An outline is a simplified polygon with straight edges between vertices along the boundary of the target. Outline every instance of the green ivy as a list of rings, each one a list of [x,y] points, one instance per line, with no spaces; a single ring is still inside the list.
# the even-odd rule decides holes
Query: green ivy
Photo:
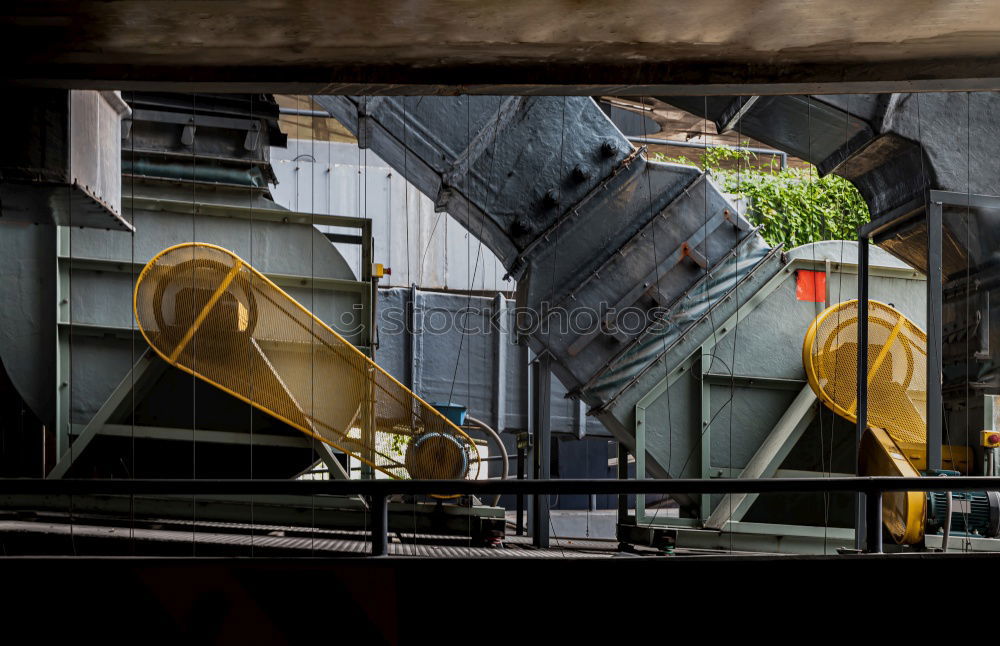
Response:
[[[761,233],[769,245],[783,243],[789,248],[817,241],[835,239],[856,240],[858,227],[870,220],[868,208],[862,197],[850,182],[836,175],[819,176],[814,167],[781,169],[776,160],[768,166],[753,165],[757,157],[748,151],[728,148],[708,148],[701,154],[698,164],[684,157],[670,158],[655,153],[652,159],[697,166],[708,171],[725,192],[747,200],[749,207],[747,216],[756,225],[762,225]]]

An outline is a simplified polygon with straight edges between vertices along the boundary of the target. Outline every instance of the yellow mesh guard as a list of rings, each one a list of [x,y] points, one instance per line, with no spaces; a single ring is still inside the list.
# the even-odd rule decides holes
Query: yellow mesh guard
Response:
[[[916,463],[926,459],[926,337],[923,331],[892,307],[875,301],[869,301],[868,390],[868,430],[862,439],[859,457],[861,475],[872,475],[916,477],[920,475]],[[838,414],[852,422],[857,422],[857,348],[858,302],[851,300],[829,307],[815,318],[806,335],[803,347],[803,362],[809,384],[822,402]],[[926,497],[920,492],[892,492],[883,495],[883,520],[896,542],[911,544],[923,539]],[[909,447],[912,461],[901,447]]]
[[[868,388],[868,425],[884,429],[896,443],[924,446],[926,434],[926,337],[923,331],[892,307],[875,301],[869,301]],[[857,402],[857,300],[851,300],[828,308],[818,315],[808,330],[803,348],[803,361],[809,381],[817,395],[828,407],[852,422],[856,422]]]
[[[186,243],[166,249],[148,263],[138,277],[134,295],[134,309],[139,328],[150,346],[167,362],[395,478],[459,479],[478,476],[480,461],[478,449],[468,435],[408,389],[241,258],[221,247],[202,243]]]

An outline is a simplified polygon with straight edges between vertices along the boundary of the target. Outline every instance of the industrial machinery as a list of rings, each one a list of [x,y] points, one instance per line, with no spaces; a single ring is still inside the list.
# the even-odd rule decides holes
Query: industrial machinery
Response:
[[[138,326],[149,345],[164,361],[392,477],[455,479],[479,476],[480,457],[476,442],[435,408],[423,401],[247,262],[221,247],[202,243],[184,243],[167,249],[152,258],[136,280],[135,309]],[[332,398],[326,390],[335,385],[338,395]]]
[[[915,144],[919,117],[917,95],[850,97],[663,98],[667,102],[716,121],[720,131],[740,126],[741,132],[851,179],[867,202],[876,227],[865,233],[904,263],[865,247],[864,263],[855,244],[824,243],[791,250],[768,247],[740,211],[705,174],[692,167],[650,161],[621,135],[592,99],[579,97],[313,97],[356,136],[461,222],[499,257],[518,282],[519,334],[539,358],[635,457],[637,477],[696,477],[855,473],[856,450],[853,427],[843,415],[823,413],[806,378],[798,340],[821,310],[856,297],[857,273],[867,271],[871,296],[889,303],[917,326],[925,322],[925,306],[936,317],[933,294],[939,277],[932,270],[927,293],[920,247],[927,239],[922,217],[932,175],[916,175],[929,156],[940,171],[937,187],[956,191],[956,178],[944,168],[964,155],[945,154],[952,141],[946,126]],[[666,527],[677,544],[776,551],[833,551],[854,541],[852,496],[734,496],[681,498],[681,517],[668,519],[647,511],[640,495],[632,527],[619,528],[626,542]],[[952,463],[976,463],[969,455],[982,428],[994,428],[987,415],[962,415],[975,426],[958,427],[956,406],[985,412],[983,397],[961,399],[963,376],[973,374],[967,339],[988,339],[988,311],[981,308],[974,325],[962,317],[959,304],[973,302],[957,286],[946,292],[949,325],[944,352],[962,372],[946,371],[952,423]],[[926,503],[903,495],[905,527],[893,527],[899,538],[916,539]],[[923,114],[959,127],[956,97],[927,97]],[[959,253],[946,269],[946,279],[978,265],[955,234],[947,247]],[[913,362],[914,375],[920,370],[917,354],[895,353],[881,358],[874,377]],[[911,441],[919,434],[909,398],[901,397]],[[980,364],[990,356],[985,341],[971,343]],[[935,446],[926,451],[931,471],[942,469]],[[865,453],[874,456],[891,444],[878,442]],[[938,411],[931,403],[926,414],[932,428]],[[559,328],[559,320],[593,323]],[[981,393],[988,381],[978,377],[974,387]],[[993,283],[978,282],[973,290],[992,289]],[[973,549],[997,549],[981,542]]]
[[[956,125],[954,98],[930,97],[920,113],[909,94],[844,100],[829,97],[723,98],[674,105],[706,108],[722,130],[741,122],[746,133],[854,181],[874,217],[861,242],[823,242],[788,250],[767,245],[743,209],[696,167],[651,161],[622,135],[593,99],[585,97],[472,96],[382,97],[316,96],[314,100],[489,248],[518,282],[514,336],[534,354],[535,385],[555,375],[634,458],[637,478],[853,474],[859,452],[868,473],[996,473],[992,417],[994,332],[993,225],[1000,200],[983,196],[997,172],[970,182],[962,220],[949,138],[939,134],[915,142],[915,122],[929,113]],[[370,248],[362,222],[280,210],[269,200],[265,138],[273,138],[274,105],[204,97],[194,107],[167,95],[133,96],[123,164],[135,233],[59,229],[59,377],[54,420],[56,455],[49,476],[294,477],[321,458],[333,474],[346,454],[392,477],[474,477],[482,459],[469,435],[411,392],[370,361],[375,342]],[[678,496],[679,515],[668,515],[658,501],[637,496],[635,515],[618,519],[621,542],[782,552],[832,552],[854,541],[855,499],[845,494]],[[951,533],[964,532],[972,549],[995,549],[993,497],[983,494],[939,497],[905,493],[885,497],[887,529],[900,544],[945,549]],[[857,315],[851,313],[860,274],[866,275],[870,304],[867,383],[870,387],[869,428],[860,447],[855,442]],[[422,529],[477,522],[479,536],[503,526],[502,510],[470,501],[469,507],[432,505]],[[357,279],[315,225],[356,226],[366,253]],[[551,392],[543,386],[533,393],[536,475],[548,477]],[[365,314],[359,329],[337,329],[331,313],[357,309]],[[329,514],[363,510],[361,501],[323,501]],[[232,518],[231,501],[213,501],[213,518]],[[921,337],[920,326],[940,331],[944,319],[943,345]],[[32,252],[31,265],[43,271],[51,250]],[[0,337],[0,354],[18,356],[13,339]],[[923,374],[943,362],[943,380],[925,380]],[[319,384],[337,384],[338,398],[315,392]],[[30,300],[5,285],[7,303]],[[502,419],[499,396],[485,418]],[[269,518],[289,517],[275,500]],[[206,165],[184,163],[186,155],[205,157]],[[233,446],[250,449],[234,461]],[[945,231],[946,254],[935,251]],[[547,501],[537,497],[538,520]]]
[[[1000,393],[996,360],[998,327],[990,323],[997,317],[996,234],[1000,208],[996,148],[1000,135],[994,118],[1000,95],[991,92],[923,93],[786,96],[661,97],[663,102],[708,119],[720,131],[735,131],[811,162],[821,174],[835,173],[853,182],[867,203],[872,220],[859,234],[928,276],[928,330],[938,330],[928,346],[930,369],[941,377],[928,382],[928,432],[939,438],[947,427],[952,443],[980,449],[979,435],[983,429],[994,429],[992,397]]]
[[[115,126],[89,130],[105,148],[91,154],[113,172],[115,193],[107,214],[98,219],[93,206],[79,207],[82,190],[67,189],[67,210],[53,213],[40,202],[37,227],[22,223],[32,212],[21,213],[0,235],[0,268],[15,279],[0,284],[7,305],[0,317],[0,356],[10,380],[43,429],[30,445],[31,455],[46,455],[35,471],[13,474],[65,478],[296,478],[320,469],[334,478],[383,473],[397,477],[476,477],[486,447],[407,391],[373,363],[376,278],[373,274],[371,222],[367,219],[290,211],[272,201],[269,186],[276,180],[269,162],[270,147],[286,145],[278,124],[278,107],[270,95],[185,95],[127,92],[122,107],[108,104]],[[335,496],[210,498],[78,496],[71,499],[74,513],[112,518],[184,520],[196,515],[203,522],[298,524],[328,528],[362,528],[369,513],[365,500]],[[388,508],[390,525],[486,541],[504,534],[503,510],[476,500],[393,500]],[[62,514],[70,507],[68,497],[26,497],[2,500],[5,509]],[[317,225],[338,226],[340,243],[358,247],[361,261],[358,276]],[[231,269],[235,271],[201,321],[186,316],[223,282]],[[340,392],[343,377],[353,371],[353,391]],[[212,346],[211,339],[228,340],[228,347]],[[15,201],[3,201],[4,216]]]
[[[868,319],[868,429],[862,438],[859,457],[860,475],[909,477],[969,475],[974,463],[972,448],[962,445],[942,446],[942,468],[928,473],[926,433],[926,335],[900,312],[885,304],[872,301]],[[953,531],[990,538],[1000,537],[1000,495],[995,492],[944,493],[894,492],[883,495],[883,523],[896,543],[910,545],[922,543],[926,526],[949,534]],[[803,346],[803,361],[810,386],[825,405],[852,423],[857,423],[857,350],[858,302],[853,300],[829,307],[816,318],[806,334]],[[983,472],[990,473],[988,461]],[[983,436],[988,442],[991,432]]]

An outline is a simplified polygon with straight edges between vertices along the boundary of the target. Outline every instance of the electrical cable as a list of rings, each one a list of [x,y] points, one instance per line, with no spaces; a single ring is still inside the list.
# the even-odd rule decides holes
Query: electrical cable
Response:
[[[970,390],[970,366],[971,312],[970,308],[971,300],[971,256],[972,252],[971,235],[971,128],[971,93],[966,91],[967,123],[967,195],[965,219],[966,230],[965,243],[968,247],[966,254],[965,299],[965,364],[964,368],[965,396],[965,445],[969,444],[970,440],[969,433],[971,421],[970,414],[971,395]],[[962,505],[963,519],[966,530],[963,545],[964,551],[971,551],[971,540],[968,536],[968,529],[970,525],[968,515],[970,506]],[[952,496],[949,492],[949,504]],[[958,465],[953,462],[953,468]]]
[[[673,460],[673,448],[672,415],[673,409],[670,399],[670,388],[668,383],[665,393],[667,404],[667,427],[666,434],[668,439],[667,456],[665,469],[669,471]],[[655,285],[659,286],[660,278],[659,270],[660,262],[656,242],[656,228],[654,224],[651,228],[652,261],[654,269],[654,277]],[[650,172],[648,162],[643,171],[646,178],[648,219],[651,223],[656,216],[653,206]],[[660,355],[663,361],[664,369],[664,381],[668,381],[670,372],[667,355],[667,347],[665,335],[661,335],[661,348]],[[635,516],[637,526],[640,521],[640,515],[644,517],[646,509],[645,496],[642,496],[641,511],[639,502],[640,498],[636,495]],[[648,134],[646,129],[647,121],[644,116],[641,120],[644,136]],[[659,511],[659,506],[647,525],[652,525],[655,521]],[[666,324],[666,317],[662,316],[659,322]],[[647,427],[643,427],[642,431],[645,437]],[[639,456],[636,455],[636,464],[638,469]],[[646,476],[637,472],[635,477]],[[627,475],[627,462],[626,461],[625,471]],[[657,325],[656,321],[650,325]]]
[[[192,448],[192,480],[197,478],[196,462],[197,446],[196,430],[197,412],[196,389],[196,379],[192,373],[191,378],[191,400],[192,412],[191,416],[192,426],[191,430]],[[197,181],[192,181],[191,186],[191,241],[196,242],[196,201]],[[197,556],[196,530],[197,522],[196,496],[192,493],[192,555]],[[192,141],[191,151],[192,179],[197,177],[196,147]],[[196,294],[195,287],[194,250],[192,246],[191,292]],[[196,95],[192,93],[191,98],[192,104],[191,119],[193,123],[196,117],[197,105]],[[197,362],[197,339],[195,338],[191,344],[192,350],[192,361],[196,368]],[[191,321],[195,320],[196,314],[196,299],[191,299]]]
[[[73,273],[72,269],[73,257],[73,214],[72,185],[67,185],[67,200],[69,261],[67,265],[67,289],[68,293],[66,297],[68,314],[68,360],[67,367],[68,373],[65,377],[68,394],[68,405],[65,413],[66,435],[71,464],[75,464],[74,449],[72,439],[72,407],[74,386],[73,371],[73,356],[74,352],[73,343],[74,334],[73,321]],[[74,556],[79,556],[75,539],[74,504],[74,498],[71,492],[69,500],[70,534],[71,544]],[[58,244],[59,232],[57,226],[56,230],[57,248]]]
[[[136,335],[137,323],[134,310],[129,307],[129,314],[131,318],[130,341],[130,368],[129,372],[130,384],[131,425],[130,430],[130,459],[129,476],[134,480],[136,471],[135,456],[135,414],[136,404],[135,391]],[[135,194],[135,174],[130,174],[128,179],[129,189],[129,219],[132,229],[130,233],[130,293],[134,292],[137,278],[135,252],[136,217],[134,204]],[[130,525],[130,552],[135,555],[135,513],[134,494],[130,494],[129,501]],[[129,160],[133,168],[135,167],[135,136],[129,136]]]
[[[310,311],[316,312],[316,296],[315,246],[317,238],[317,228],[315,222],[316,207],[315,202],[316,167],[315,146],[316,142],[315,129],[315,119],[310,116],[309,129],[312,163],[310,174],[310,227],[309,231],[310,249]],[[315,419],[316,385],[315,367],[317,339],[315,329],[315,318],[310,318],[310,413]],[[315,495],[311,493],[310,498],[311,519],[310,548],[311,554],[315,556],[315,538],[316,534],[315,517]],[[310,442],[312,446],[313,456],[318,454],[316,436],[310,436]],[[325,451],[327,455],[331,454],[321,445],[318,449]]]

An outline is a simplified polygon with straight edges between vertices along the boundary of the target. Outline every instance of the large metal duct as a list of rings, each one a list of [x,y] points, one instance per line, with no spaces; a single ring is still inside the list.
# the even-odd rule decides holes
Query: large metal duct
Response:
[[[634,149],[591,98],[580,97],[355,97],[315,96],[315,100],[358,136],[360,146],[369,147],[482,240],[502,261],[518,282],[519,328],[535,353],[551,361],[552,369],[574,397],[581,398],[619,440],[634,446],[634,404],[714,333],[715,322],[724,321],[782,266],[779,252],[769,248],[708,177],[692,167],[647,161],[641,150]],[[657,476],[678,475],[664,445],[648,446],[649,470]]]

